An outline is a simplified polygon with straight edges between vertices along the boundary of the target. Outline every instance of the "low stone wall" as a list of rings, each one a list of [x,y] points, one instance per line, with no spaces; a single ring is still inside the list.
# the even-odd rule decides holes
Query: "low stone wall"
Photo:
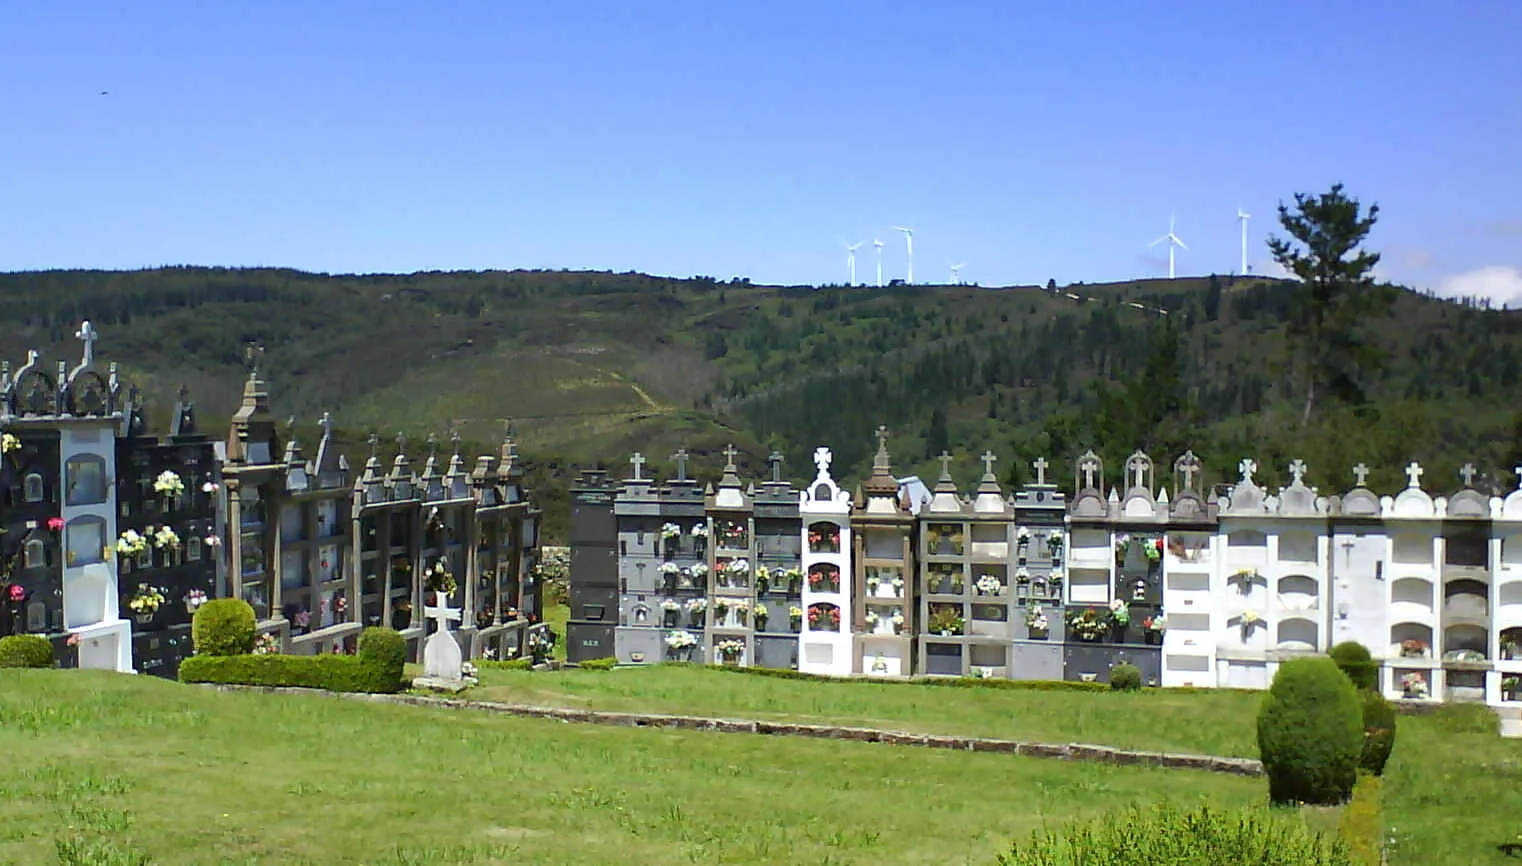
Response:
[[[341,699],[480,711],[517,717],[602,725],[802,737],[969,751],[1005,753],[1021,756],[1210,771],[1247,776],[1262,776],[1262,763],[1254,759],[1127,750],[1092,744],[1043,744],[989,738],[920,734],[909,732],[833,725],[640,713],[610,712],[407,695],[339,693],[293,688],[225,685],[208,685],[220,691],[247,691],[300,695],[324,695]]]

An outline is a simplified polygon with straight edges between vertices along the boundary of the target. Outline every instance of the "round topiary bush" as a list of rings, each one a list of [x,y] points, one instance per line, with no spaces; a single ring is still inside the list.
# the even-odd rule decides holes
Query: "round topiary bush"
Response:
[[[1360,768],[1377,776],[1381,775],[1393,749],[1396,735],[1396,713],[1391,703],[1376,691],[1366,690],[1360,693],[1364,739],[1359,764]]]
[[[1137,667],[1128,663],[1121,663],[1111,667],[1109,673],[1111,690],[1132,691],[1140,690],[1142,686],[1141,673]]]
[[[358,642],[358,656],[365,670],[366,686],[364,690],[375,692],[392,692],[401,690],[406,656],[406,642],[397,631],[382,627],[368,627],[361,635]]]
[[[253,608],[242,599],[213,599],[200,606],[194,614],[192,622],[192,636],[195,653],[199,655],[224,656],[251,654],[254,645],[257,623]]]
[[[1323,658],[1306,658],[1283,662],[1262,704],[1256,721],[1260,758],[1269,781],[1270,800],[1277,804],[1302,803],[1332,805],[1347,802],[1355,783],[1364,741],[1362,711],[1356,690],[1334,661]]]
[[[1379,664],[1373,660],[1370,651],[1358,642],[1349,641],[1335,645],[1329,652],[1330,657],[1358,689],[1378,690]]]
[[[31,634],[20,634],[0,638],[0,668],[51,668],[54,664],[54,650],[52,644],[42,636]]]

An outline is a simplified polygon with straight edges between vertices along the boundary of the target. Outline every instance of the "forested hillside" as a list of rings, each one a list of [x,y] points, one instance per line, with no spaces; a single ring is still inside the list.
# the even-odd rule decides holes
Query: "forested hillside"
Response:
[[[397,431],[415,438],[457,427],[471,444],[485,448],[512,417],[552,509],[573,467],[595,462],[621,466],[632,450],[643,450],[660,469],[677,446],[699,454],[698,471],[716,476],[718,448],[733,440],[754,466],[774,447],[786,455],[791,476],[807,476],[812,447],[828,442],[847,477],[861,477],[879,423],[893,430],[892,450],[902,472],[926,471],[942,448],[956,454],[958,480],[970,484],[980,470],[972,455],[993,449],[1006,480],[1023,479],[1030,460],[1045,455],[1068,480],[1074,456],[1092,446],[1114,476],[1126,454],[1141,447],[1161,460],[1193,448],[1220,482],[1244,455],[1258,459],[1261,477],[1277,481],[1293,456],[1310,463],[1309,481],[1329,489],[1347,487],[1356,461],[1372,466],[1371,483],[1387,488],[1404,482],[1398,467],[1418,458],[1435,487],[1454,486],[1458,465],[1472,461],[1497,484],[1521,458],[1516,400],[1522,359],[1522,313],[1487,310],[1400,291],[1388,313],[1365,323],[1380,360],[1362,373],[1363,400],[1326,396],[1303,424],[1296,351],[1287,338],[1292,284],[1262,279],[1205,278],[1040,288],[898,287],[889,289],[793,288],[603,273],[469,272],[334,277],[273,269],[172,268],[131,272],[62,271],[0,275],[0,333],[13,366],[34,346],[50,357],[78,355],[72,329],[89,317],[101,333],[97,356],[122,362],[124,378],[142,387],[159,426],[181,381],[192,389],[205,423],[220,429],[238,399],[243,345],[261,342],[275,410],[312,436],[317,415],[331,410],[346,442],[357,443],[373,429],[389,444]]]

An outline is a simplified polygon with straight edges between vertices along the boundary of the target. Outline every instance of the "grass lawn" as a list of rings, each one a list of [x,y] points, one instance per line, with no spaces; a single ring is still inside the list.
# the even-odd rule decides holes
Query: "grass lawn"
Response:
[[[467,693],[473,699],[615,711],[633,711],[853,724],[953,735],[970,735],[1054,743],[1085,742],[1120,747],[1257,758],[1255,717],[1262,694],[1242,691],[1188,691],[1153,689],[1128,693],[1012,690],[923,686],[898,683],[843,682],[833,683],[779,679],[689,666],[665,665],[600,671],[525,672],[494,669],[481,671],[482,685]]]
[[[112,856],[109,847],[146,855],[154,863],[788,863],[986,863],[1012,839],[1039,826],[1159,798],[1232,806],[1262,801],[1263,781],[1218,774],[1119,767],[831,741],[582,726],[473,713],[290,696],[218,693],[150,678],[89,672],[0,670],[0,749],[8,757],[0,781],[0,863],[54,863],[59,845],[77,852],[71,862],[103,866],[134,861]],[[958,694],[942,688],[905,687],[929,706]],[[751,679],[711,673],[714,684]],[[605,675],[607,683],[636,681],[620,673]]]

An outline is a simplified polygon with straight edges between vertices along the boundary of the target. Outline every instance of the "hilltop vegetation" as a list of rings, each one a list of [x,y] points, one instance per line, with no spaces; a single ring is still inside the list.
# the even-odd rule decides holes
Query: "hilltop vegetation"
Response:
[[[297,418],[308,441],[319,413],[331,410],[345,443],[357,452],[372,429],[391,451],[397,431],[413,439],[457,427],[473,448],[491,447],[510,416],[552,510],[574,465],[600,461],[620,468],[632,450],[643,450],[663,472],[677,446],[694,452],[700,475],[717,477],[717,450],[733,440],[756,475],[767,451],[781,449],[791,476],[805,477],[814,445],[830,443],[845,477],[861,477],[877,424],[889,426],[898,470],[926,472],[943,447],[960,457],[953,471],[964,485],[981,473],[974,455],[992,448],[1005,481],[1026,479],[1030,460],[1045,455],[1059,480],[1070,483],[1072,458],[1093,446],[1115,478],[1127,453],[1142,447],[1162,462],[1189,447],[1206,460],[1212,482],[1233,478],[1237,460],[1254,455],[1262,478],[1277,483],[1294,456],[1311,464],[1309,481],[1326,489],[1346,488],[1354,462],[1367,462],[1375,486],[1404,485],[1399,466],[1418,458],[1435,487],[1453,487],[1458,465],[1472,461],[1497,484],[1520,456],[1513,404],[1522,363],[1522,316],[1399,291],[1388,313],[1365,324],[1384,365],[1367,373],[1362,404],[1323,398],[1306,424],[1287,343],[1292,285],[1281,281],[1216,277],[1040,288],[906,287],[867,289],[773,287],[604,273],[468,272],[335,277],[275,269],[170,268],[132,272],[59,271],[0,275],[0,332],[14,366],[30,346],[52,358],[78,355],[71,331],[86,317],[102,332],[97,356],[122,362],[124,378],[144,389],[153,423],[162,428],[176,386],[190,386],[207,429],[220,430],[238,400],[243,344],[261,342],[276,413]]]

